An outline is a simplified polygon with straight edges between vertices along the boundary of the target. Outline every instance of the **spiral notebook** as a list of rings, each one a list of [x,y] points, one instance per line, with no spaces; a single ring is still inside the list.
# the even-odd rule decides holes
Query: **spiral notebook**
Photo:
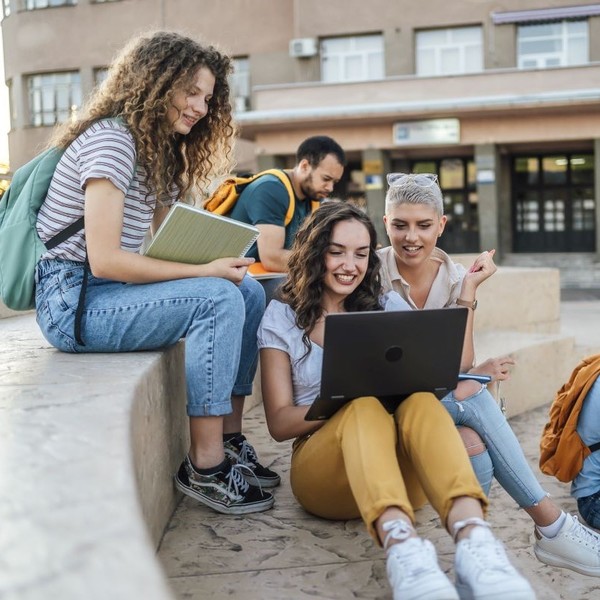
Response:
[[[223,257],[240,257],[246,254],[258,237],[259,232],[256,227],[186,204],[177,202],[173,206],[154,236],[144,254],[149,257],[178,262],[194,264],[204,264]]]

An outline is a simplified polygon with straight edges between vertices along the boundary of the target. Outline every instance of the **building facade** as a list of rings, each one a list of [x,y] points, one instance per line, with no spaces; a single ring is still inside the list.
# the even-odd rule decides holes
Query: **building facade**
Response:
[[[600,3],[562,0],[471,0],[410,2],[401,0],[60,0],[3,0],[3,30],[5,69],[11,104],[10,158],[13,169],[28,160],[47,141],[52,124],[70,117],[101,78],[113,55],[132,34],[155,28],[175,29],[219,46],[235,58],[232,100],[240,126],[239,163],[242,170],[292,165],[297,144],[312,134],[328,134],[346,149],[350,162],[336,195],[364,205],[386,239],[381,223],[387,171],[436,172],[445,196],[448,225],[440,245],[450,252],[474,252],[495,247],[500,261],[518,265],[518,257],[535,257],[548,265],[559,256],[598,263],[600,248],[600,60]]]

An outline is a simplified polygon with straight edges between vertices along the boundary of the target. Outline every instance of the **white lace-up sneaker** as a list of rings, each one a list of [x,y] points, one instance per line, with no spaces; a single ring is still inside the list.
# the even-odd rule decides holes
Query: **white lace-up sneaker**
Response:
[[[557,535],[552,538],[547,538],[535,528],[534,532],[536,539],[534,546],[534,552],[538,560],[548,565],[567,568],[585,575],[600,577],[600,534],[580,523],[577,516],[567,514],[565,522]]]
[[[461,540],[457,545],[455,560],[456,588],[460,595],[461,600],[535,600],[536,596],[528,582],[522,577],[510,563],[507,557],[502,543],[494,537],[491,531],[486,527],[479,526],[472,530],[469,537]]]
[[[434,547],[429,541],[418,538],[411,538],[401,543],[393,545],[388,549],[387,564],[387,572],[389,581],[393,591],[393,600],[421,600],[425,599],[446,600],[460,600],[455,588],[439,566]]]

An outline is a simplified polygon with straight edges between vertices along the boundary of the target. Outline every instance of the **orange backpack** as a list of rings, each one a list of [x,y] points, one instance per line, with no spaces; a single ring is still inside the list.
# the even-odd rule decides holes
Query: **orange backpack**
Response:
[[[208,211],[221,215],[229,215],[242,192],[248,185],[260,177],[266,175],[272,175],[278,178],[284,184],[289,196],[289,205],[284,220],[284,226],[287,226],[291,221],[293,217],[295,209],[295,196],[291,182],[285,172],[279,169],[271,169],[249,176],[233,176],[229,177],[222,182],[205,202],[203,208]],[[261,263],[255,262],[249,269],[250,273],[257,275],[267,273],[262,267]],[[314,212],[320,205],[318,201],[311,201],[311,212]]]
[[[270,169],[253,175],[247,176],[231,176],[222,181],[216,189],[204,203],[203,208],[208,211],[221,215],[227,215],[230,213],[242,192],[248,185],[260,177],[266,175],[272,175],[278,178],[286,188],[289,196],[289,204],[284,221],[286,227],[292,220],[295,208],[295,195],[289,178],[281,169]]]
[[[544,428],[540,443],[540,456],[539,465],[542,472],[548,475],[552,475],[562,482],[571,482],[582,468],[584,459],[593,451],[600,449],[600,442],[587,447],[576,432],[578,419],[584,401],[591,387],[600,373],[600,354],[584,358],[574,369],[568,382],[563,385],[556,395],[550,408],[549,419]]]

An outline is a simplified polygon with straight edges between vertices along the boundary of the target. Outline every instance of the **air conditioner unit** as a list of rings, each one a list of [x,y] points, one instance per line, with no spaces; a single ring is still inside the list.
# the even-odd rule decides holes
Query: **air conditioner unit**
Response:
[[[315,56],[318,52],[318,42],[316,38],[298,38],[290,40],[289,47],[289,53],[291,57],[310,57]]]

